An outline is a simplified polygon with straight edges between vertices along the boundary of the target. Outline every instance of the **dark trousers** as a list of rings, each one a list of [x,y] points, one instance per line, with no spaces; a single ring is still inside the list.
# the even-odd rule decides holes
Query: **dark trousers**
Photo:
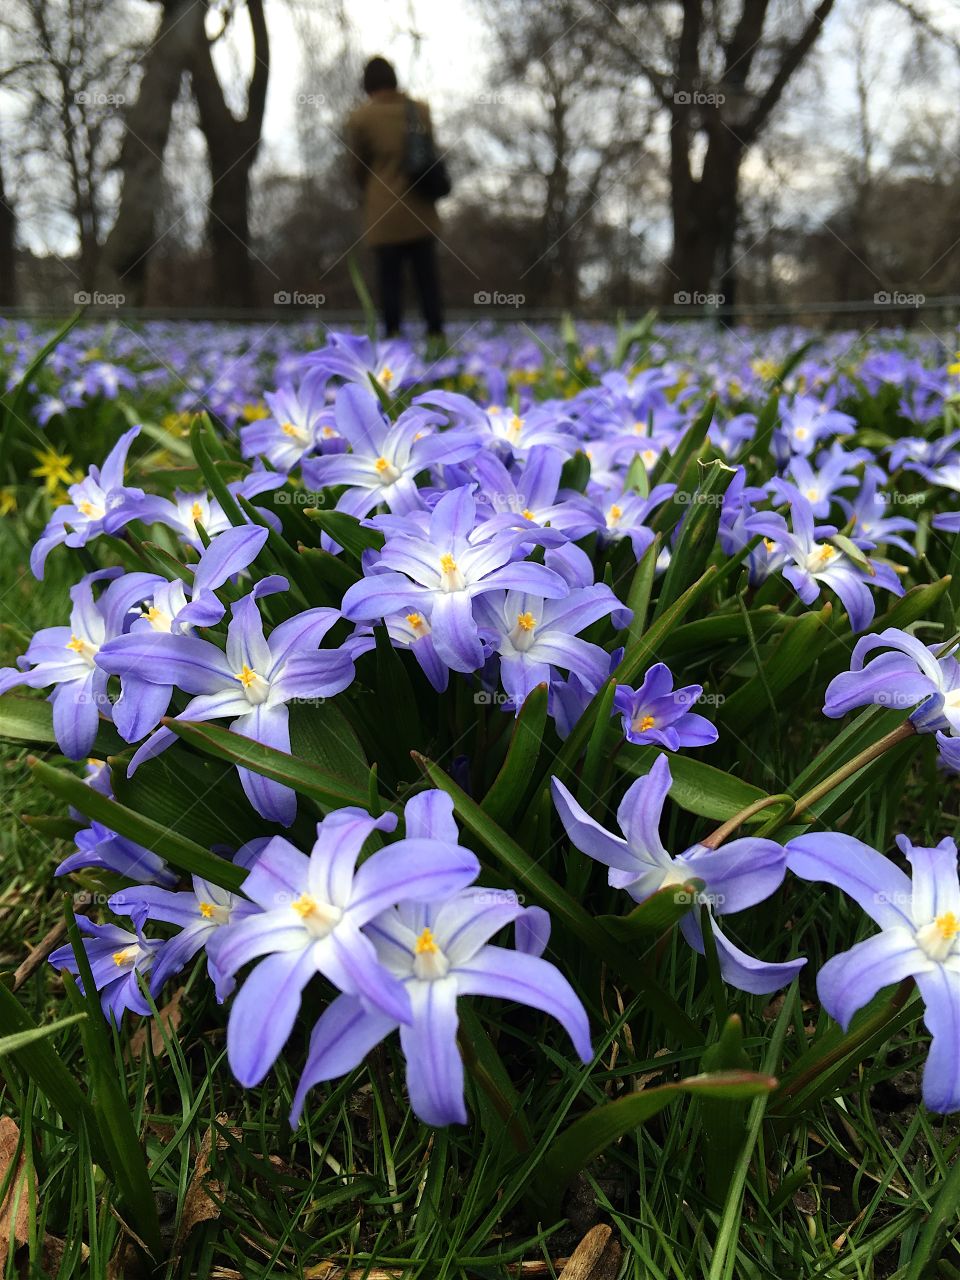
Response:
[[[387,336],[394,336],[399,332],[402,314],[404,262],[409,262],[420,307],[428,335],[441,335],[443,328],[443,314],[436,258],[436,240],[432,237],[406,242],[375,246],[380,302]]]

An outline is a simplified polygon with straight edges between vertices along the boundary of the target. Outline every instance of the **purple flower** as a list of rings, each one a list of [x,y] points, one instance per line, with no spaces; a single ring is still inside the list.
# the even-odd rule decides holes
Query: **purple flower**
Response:
[[[960,885],[957,868],[957,849],[953,839],[945,838],[934,848],[913,846],[905,836],[897,836],[897,844],[912,868],[912,881],[894,863],[861,841],[839,833],[816,833],[798,837],[787,844],[787,867],[801,879],[831,883],[852,898],[882,930],[832,958],[818,971],[817,990],[825,1009],[846,1029],[856,1011],[868,1003],[883,988],[913,976],[926,1006],[924,1020],[933,1039],[923,1077],[923,1101],[931,1111],[942,1113],[960,1110],[960,1055],[957,1050],[960,1021]]]
[[[155,495],[147,495],[129,504],[129,518],[148,524],[158,523],[167,526],[184,542],[199,552],[205,549],[197,527],[201,526],[210,539],[232,528],[231,523],[218,500],[204,492],[186,493],[176,490],[173,500]],[[227,487],[233,495],[250,499],[264,492],[279,488],[285,481],[285,475],[262,469],[253,469],[243,480],[231,482]],[[257,508],[260,515],[278,533],[281,529],[281,523],[275,513],[267,509]]]
[[[374,853],[356,870],[362,845],[374,831],[392,832],[398,820],[391,813],[375,819],[360,809],[346,808],[331,813],[317,826],[317,839],[309,858],[280,836],[271,840],[242,884],[243,891],[261,910],[218,931],[210,947],[216,970],[228,979],[251,960],[260,959],[234,999],[228,1024],[228,1057],[235,1076],[246,1087],[261,1081],[290,1035],[307,981],[320,972],[341,992],[357,998],[362,1007],[406,1024],[413,1017],[410,998],[402,983],[381,964],[371,940],[361,930],[378,914],[404,900],[429,901],[448,898],[475,878],[479,865],[473,853],[460,846],[456,831],[452,840],[426,832],[415,819],[424,799],[416,797],[406,805],[407,837]]]
[[[360,386],[346,386],[338,392],[335,408],[337,430],[350,446],[350,453],[331,454],[311,460],[304,466],[304,482],[313,488],[347,485],[337,502],[337,509],[361,518],[381,504],[400,514],[422,506],[416,475],[439,462],[455,464],[476,455],[480,445],[477,432],[464,429],[437,432],[436,425],[444,421],[443,415],[416,407],[407,408],[394,423],[387,420],[373,392]]]
[[[417,378],[417,358],[409,343],[400,339],[393,339],[383,342],[375,342],[364,336],[352,334],[330,333],[326,347],[302,357],[301,366],[307,380],[323,390],[332,378],[338,378],[349,384],[356,384],[368,390],[372,378],[387,392],[394,393]]]
[[[548,551],[545,558],[547,567],[560,573],[572,588],[563,599],[544,599],[536,594],[515,590],[485,594],[477,601],[476,614],[484,637],[499,656],[500,677],[506,692],[518,713],[526,697],[541,683],[551,685],[557,668],[578,675],[585,684],[596,691],[607,676],[610,658],[603,648],[578,637],[578,633],[602,618],[616,613],[618,625],[626,625],[632,615],[605,584],[574,585],[567,573],[568,566],[562,555]]]
[[[702,695],[702,686],[692,685],[674,689],[674,678],[666,664],[657,663],[646,672],[642,685],[637,691],[625,685],[618,685],[614,695],[614,707],[623,717],[623,731],[628,742],[638,745],[655,743],[671,751],[686,747],[705,746],[717,741],[718,733],[714,725],[704,717],[690,710]]]
[[[858,633],[868,627],[874,616],[875,606],[869,587],[882,587],[899,596],[904,592],[895,571],[886,564],[871,562],[864,568],[832,544],[820,540],[837,534],[834,526],[814,527],[813,513],[809,503],[798,493],[791,501],[793,527],[791,532],[782,516],[773,512],[760,513],[746,520],[746,529],[769,537],[776,548],[783,551],[793,563],[782,570],[782,574],[795,588],[802,602],[809,606],[820,597],[822,585],[834,591],[847,611],[853,631]]]
[[[77,852],[70,855],[58,865],[55,874],[59,876],[91,867],[104,868],[129,879],[144,883],[152,882],[169,887],[177,883],[178,876],[160,855],[114,832],[100,823],[93,820],[90,826],[77,832],[75,839]]]
[[[849,434],[856,429],[856,420],[849,415],[830,408],[826,404],[807,396],[797,396],[790,405],[782,409],[782,424],[774,431],[774,450],[779,462],[786,462],[791,454],[811,455],[823,437]]]
[[[696,878],[705,884],[701,901],[709,905],[721,974],[728,983],[750,993],[769,993],[790,982],[805,962],[801,959],[779,964],[763,963],[739,949],[722,933],[713,916],[741,911],[771,896],[784,880],[785,850],[770,840],[746,836],[714,850],[696,844],[676,858],[666,852],[658,836],[662,807],[673,780],[666,756],[658,755],[649,773],[632,784],[622,799],[617,816],[624,837],[614,835],[589,816],[557,778],[552,779],[554,803],[571,843],[586,855],[608,866],[610,886],[626,890],[639,904],[662,888],[683,885]],[[702,955],[704,949],[698,902],[682,918],[679,925],[687,942]]]
[[[150,978],[151,995],[156,999],[167,980],[182,969],[199,951],[207,946],[217,930],[254,914],[259,910],[253,903],[197,876],[192,876],[193,891],[172,892],[167,888],[139,887],[122,890],[112,895],[108,904],[112,912],[130,916],[140,931],[148,921],[168,923],[180,926],[176,935],[161,942],[153,963]],[[208,954],[208,971],[215,985],[217,998],[221,1003],[233,991],[233,978],[222,974]]]
[[[176,719],[200,721],[230,718],[233,732],[284,752],[291,751],[287,702],[293,698],[331,697],[345,689],[354,678],[353,656],[348,647],[318,651],[319,643],[341,615],[334,609],[316,608],[295,616],[277,626],[266,641],[254,591],[233,605],[225,652],[212,643],[193,636],[152,630],[132,632],[105,646],[96,654],[99,668],[124,678],[134,675],[166,688],[169,682],[194,697]],[[262,817],[289,826],[296,814],[296,794],[292,789],[245,768],[237,767],[247,798]],[[140,747],[131,761],[128,774],[171,744],[176,735],[168,728],[160,728]]]
[[[568,1033],[581,1060],[589,1063],[592,1055],[586,1012],[567,980],[541,954],[550,926],[545,912],[524,909],[510,891],[467,887],[446,901],[407,901],[381,912],[366,926],[381,966],[399,986],[409,1002],[410,1016],[405,1020],[348,993],[330,1004],[314,1028],[306,1065],[293,1102],[290,1124],[297,1125],[310,1087],[354,1070],[372,1048],[399,1025],[411,1106],[422,1121],[437,1126],[466,1122],[463,1066],[457,1045],[457,998],[477,994],[515,1001],[555,1016]],[[449,796],[428,790],[407,803],[405,817],[408,836],[453,847],[459,838]],[[489,944],[492,936],[512,922],[517,929],[517,951]]]
[[[46,558],[54,547],[63,543],[71,547],[79,547],[103,533],[115,533],[133,518],[135,502],[144,497],[142,489],[124,487],[124,472],[128,450],[142,428],[135,426],[122,435],[108,455],[102,467],[91,466],[87,475],[79,482],[69,487],[70,503],[57,508],[33,549],[30,558],[31,570],[36,578],[43,579]]]
[[[481,668],[484,658],[472,601],[482,593],[511,588],[554,600],[568,595],[568,587],[561,576],[543,566],[526,561],[513,563],[530,537],[523,533],[476,530],[476,503],[469,488],[464,487],[443,495],[431,513],[425,530],[411,520],[406,531],[388,538],[372,572],[348,589],[342,601],[343,616],[355,621],[370,621],[413,608],[429,620],[435,652],[445,664],[455,671],[470,672]]]
[[[826,689],[824,714],[832,718],[840,718],[853,708],[871,704],[890,707],[917,707],[910,717],[918,732],[948,731],[960,735],[960,664],[952,652],[937,656],[939,646],[926,647],[914,636],[895,628],[888,628],[880,633],[860,637],[853,651],[850,670],[835,677]],[[865,663],[866,656],[879,649],[888,650]]]
[[[100,712],[109,720],[113,712],[107,692],[107,673],[97,664],[102,645],[121,635],[134,603],[148,595],[162,578],[144,573],[121,574],[119,567],[88,574],[69,591],[73,605],[69,626],[46,627],[35,634],[17,668],[0,669],[0,694],[20,684],[33,688],[55,687],[49,699],[53,707],[53,731],[62,752],[75,761],[89,756],[97,731]],[[113,579],[98,600],[94,595],[93,583]]]
[[[274,392],[265,392],[264,397],[271,411],[271,416],[256,420],[240,429],[241,448],[245,457],[260,455],[277,471],[287,474],[316,448],[322,438],[335,438],[338,434],[332,425],[333,407],[327,405],[325,389],[315,381],[308,381],[298,389],[284,387]]]
[[[77,927],[84,936],[83,944],[90,966],[95,988],[100,994],[102,1010],[108,1021],[112,1018],[118,1026],[126,1009],[148,1017],[151,1011],[139,987],[138,977],[148,975],[161,943],[156,940],[150,940],[112,924],[97,925],[85,917],[77,916]],[[71,945],[67,944],[50,954],[49,962],[55,969],[78,975],[78,965]],[[83,989],[82,981],[77,984]]]
[[[912,532],[916,530],[916,522],[906,517],[886,514],[892,498],[878,489],[884,475],[878,467],[868,467],[856,496],[853,500],[840,496],[837,500],[848,520],[853,522],[853,531],[855,535],[866,538],[879,545],[895,545],[912,555],[914,550],[910,543],[898,535],[902,532]],[[934,527],[939,527],[934,517]]]

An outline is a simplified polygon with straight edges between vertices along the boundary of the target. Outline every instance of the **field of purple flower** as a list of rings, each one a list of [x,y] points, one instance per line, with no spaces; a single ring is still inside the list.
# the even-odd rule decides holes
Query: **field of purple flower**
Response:
[[[960,756],[960,355],[931,333],[760,333],[646,321],[630,326],[470,327],[435,361],[410,344],[300,326],[85,325],[54,335],[2,327],[0,726],[12,780],[0,842],[8,889],[0,900],[0,1070],[8,1135],[0,1241],[39,1274],[314,1276],[553,1275],[604,1277],[959,1277],[960,937],[956,785]]]

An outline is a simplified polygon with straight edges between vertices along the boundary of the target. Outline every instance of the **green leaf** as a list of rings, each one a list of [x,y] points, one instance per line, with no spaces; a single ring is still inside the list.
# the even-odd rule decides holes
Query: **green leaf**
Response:
[[[563,1192],[577,1174],[608,1147],[646,1122],[683,1094],[739,1101],[766,1094],[776,1087],[776,1080],[771,1077],[743,1071],[729,1071],[696,1076],[657,1087],[639,1090],[613,1102],[601,1104],[577,1119],[554,1140],[541,1165],[539,1182],[545,1189],[542,1194],[549,1217],[558,1217]]]
[[[717,719],[724,724],[747,727],[764,714],[775,715],[780,708],[770,705],[770,698],[778,698],[806,673],[817,660],[824,648],[819,635],[832,614],[832,606],[828,601],[820,611],[804,613],[784,629],[770,654],[763,659],[761,669],[722,703],[717,710]]]
[[[744,463],[750,458],[755,458],[759,464],[766,463],[771,451],[773,432],[779,417],[779,387],[771,393],[758,416],[757,426],[752,440],[746,442],[737,458],[737,463]]]
[[[361,787],[344,779],[341,770],[354,768],[351,758],[352,750],[338,756],[344,742],[335,736],[324,747],[326,765],[332,756],[338,761],[336,772],[254,741],[216,725],[164,718],[163,724],[195,748],[205,753],[247,768],[283,784],[312,799],[322,808],[329,810],[347,805],[366,806],[368,797],[366,783]]]
[[[614,698],[616,693],[616,680],[610,679],[600,691],[601,697],[594,719],[594,726],[588,741],[577,790],[578,799],[585,808],[590,809],[600,788],[600,777],[602,769],[609,763],[612,752],[607,745],[620,740],[621,734],[619,723],[612,720]]]
[[[654,622],[703,571],[716,544],[723,495],[737,473],[720,460],[708,463],[699,463],[700,483],[692,494],[678,493],[673,500],[687,499],[689,504],[678,538],[671,552],[670,562],[663,581],[654,615]]]
[[[541,684],[534,689],[525,700],[515,722],[506,756],[498,773],[482,802],[483,811],[496,823],[503,824],[513,820],[521,801],[529,788],[540,753],[547,714],[548,689],[546,684]]]
[[[685,811],[705,818],[727,821],[752,806],[777,799],[759,788],[705,762],[675,753],[669,759],[672,782],[669,799]],[[617,767],[634,776],[645,776],[660,751],[658,746],[624,748],[616,758]],[[793,799],[785,793],[780,798],[784,812],[793,807]],[[766,809],[752,817],[753,821],[770,820],[771,812]]]
[[[651,937],[658,937],[668,931],[686,915],[696,903],[705,883],[695,879],[685,884],[667,886],[652,894],[625,916],[602,915],[596,918],[612,935],[625,944],[649,944]]]
[[[704,1161],[707,1190],[716,1202],[722,1203],[746,1133],[747,1109],[745,1105],[705,1095],[700,1102],[700,1113],[704,1139]],[[743,1023],[738,1014],[728,1016],[717,1041],[706,1050],[702,1062],[702,1073],[750,1070],[750,1060],[743,1047]]]
[[[48,1043],[48,1037],[44,1035],[24,1042],[19,1048],[9,1051],[16,1063],[35,1084],[44,1096],[50,1101],[65,1123],[74,1128],[84,1127],[98,1160],[104,1161],[105,1153],[92,1106],[52,1045]],[[17,998],[6,986],[0,983],[0,1031],[7,1037],[33,1034],[46,1029],[38,1027]]]
[[[650,478],[652,486],[668,482],[679,483],[689,463],[693,461],[704,442],[716,408],[717,396],[714,394],[709,397],[704,408],[688,429],[675,449],[663,452],[654,467]],[[657,527],[663,527],[658,519],[656,523]]]
[[[328,700],[311,703],[294,704],[291,708],[290,722],[292,755],[312,764],[329,776],[338,780],[357,794],[367,795],[370,783],[370,765],[359,738],[347,717],[336,703]]]
[[[56,738],[53,727],[52,705],[44,699],[8,692],[0,696],[0,739],[40,746],[56,745]],[[91,751],[92,756],[103,757],[123,749],[126,745],[110,723],[100,720],[97,736]]]
[[[90,1081],[92,1103],[104,1142],[111,1156],[110,1167],[114,1185],[140,1237],[155,1259],[160,1257],[161,1237],[159,1218],[148,1171],[146,1153],[135,1128],[129,1104],[118,1083],[116,1061],[89,962],[70,902],[65,903],[68,936],[76,959],[83,989],[82,994],[71,974],[64,974],[64,983],[72,1004],[85,1008],[88,1016],[83,1018],[80,1032],[84,1047],[85,1070]]]
[[[364,528],[356,518],[346,513],[333,510],[329,511],[318,508],[309,508],[306,515],[347,552],[350,556],[359,561],[364,551],[371,549],[378,550],[382,549],[384,542],[384,535],[377,530]]]
[[[180,870],[197,875],[226,889],[238,890],[245,876],[244,871],[187,838],[99,793],[72,774],[34,759],[28,761],[38,782],[49,791],[65,800],[76,809],[120,834],[157,853]]]
[[[5,448],[17,426],[23,425],[23,405],[31,385],[50,354],[55,350],[82,318],[84,313],[82,308],[71,316],[31,360],[15,388],[0,397],[0,468],[1,470]]]
[[[84,1013],[78,1013],[59,1020],[53,1023],[40,1026],[35,1028],[0,1036],[0,1056],[16,1052],[28,1046],[57,1033],[64,1028],[84,1020],[88,1015]]]
[[[647,614],[656,574],[656,567],[662,543],[662,534],[657,534],[638,564],[632,579],[625,603],[632,610],[633,616],[626,632],[626,645],[631,646],[640,640],[647,625]]]

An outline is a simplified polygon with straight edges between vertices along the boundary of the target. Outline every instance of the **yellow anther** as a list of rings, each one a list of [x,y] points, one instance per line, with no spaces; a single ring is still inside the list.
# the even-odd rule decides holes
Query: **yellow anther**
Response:
[[[86,647],[86,642],[74,634],[72,634],[71,637],[66,646],[68,649],[78,653],[83,653]]]
[[[826,562],[832,559],[837,553],[835,549],[828,545],[824,545],[819,549],[818,557],[821,562]]]
[[[798,440],[805,440],[809,434],[808,428],[802,426],[796,428],[794,432],[795,438]]]
[[[639,732],[645,732],[653,728],[655,724],[655,720],[654,717],[648,714],[641,719],[639,725]]]
[[[440,564],[442,572],[447,573],[454,573],[457,569],[457,564],[455,559],[451,553],[443,553],[440,558]]]
[[[202,902],[199,902],[198,906],[201,916],[206,919],[212,918],[214,911],[214,905],[206,901]]]
[[[415,954],[420,955],[437,953],[439,949],[435,942],[430,928],[426,927],[418,937],[415,946]]]
[[[764,538],[763,543],[768,553],[772,554],[776,549],[776,544],[771,538]]]
[[[120,967],[135,960],[137,954],[140,948],[136,945],[132,945],[117,951],[112,954],[113,961],[116,966]]]
[[[421,629],[423,626],[423,619],[421,615],[415,612],[407,615],[406,620],[412,629],[417,630]]]
[[[515,414],[511,418],[509,424],[509,429],[512,434],[519,435],[524,425],[524,419]]]
[[[198,522],[202,521],[203,515],[202,509],[199,501],[195,501],[192,505],[191,510],[191,517],[194,522]]]
[[[611,506],[609,513],[609,518],[613,521],[618,521],[623,514],[622,509],[619,505],[615,504]]]
[[[165,618],[164,612],[155,606],[151,606],[144,615],[148,621],[154,624],[161,621]]]
[[[333,428],[326,426],[321,429],[320,435],[325,439],[330,439],[336,437],[338,433]]]
[[[301,431],[292,423],[288,421],[281,424],[281,429],[284,434],[292,438],[297,438],[301,436]]]
[[[533,631],[536,625],[536,620],[531,612],[528,611],[518,614],[517,623],[519,627],[522,631]]]
[[[89,517],[94,516],[96,509],[93,503],[88,500],[83,500],[77,505],[81,513]]]
[[[258,678],[257,673],[244,663],[240,672],[235,674],[234,678],[238,680],[245,689],[251,686]]]
[[[934,922],[940,935],[946,940],[952,940],[960,931],[960,921],[951,910],[937,917]]]
[[[816,502],[819,498],[818,490],[814,488],[808,488],[806,495],[811,502]]]
[[[315,898],[309,894],[305,893],[297,898],[291,905],[293,910],[304,919],[309,916],[317,910],[318,904]]]
[[[535,518],[534,513],[529,509],[525,509],[520,513],[525,519],[533,521]]]
[[[385,365],[379,376],[379,381],[384,387],[388,387],[393,381],[395,376],[392,370]]]
[[[381,456],[376,459],[374,466],[376,470],[381,473],[387,470],[391,465],[385,457]]]

